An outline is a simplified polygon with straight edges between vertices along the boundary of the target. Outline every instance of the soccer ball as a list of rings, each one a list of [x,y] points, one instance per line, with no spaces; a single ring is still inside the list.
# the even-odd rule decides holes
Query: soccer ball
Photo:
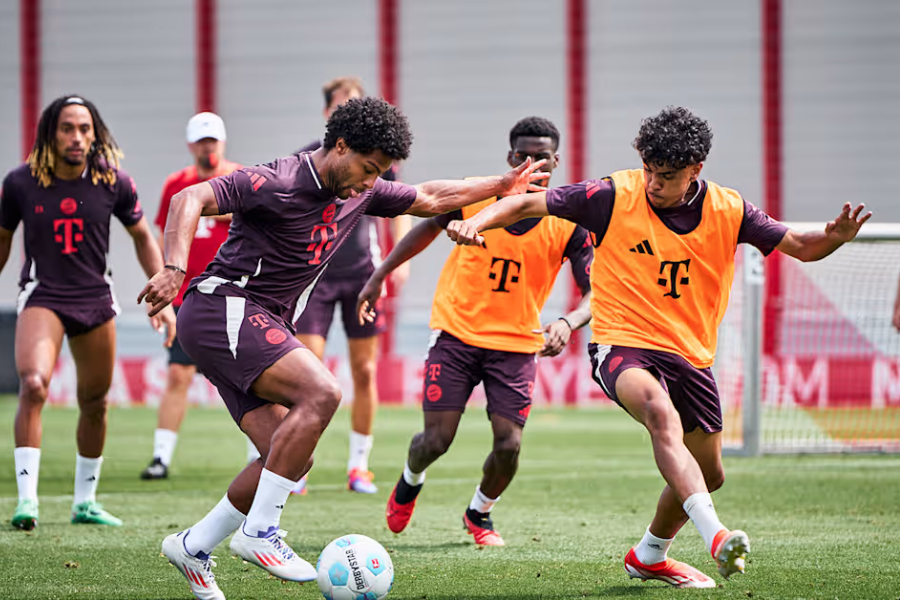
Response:
[[[330,543],[322,552],[317,563],[317,583],[326,600],[380,600],[386,597],[393,585],[394,573],[392,562],[386,550],[376,541],[363,535],[351,534],[339,538]]]

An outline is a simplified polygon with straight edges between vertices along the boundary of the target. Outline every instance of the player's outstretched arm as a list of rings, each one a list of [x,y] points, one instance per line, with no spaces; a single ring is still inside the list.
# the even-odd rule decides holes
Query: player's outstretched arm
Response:
[[[0,272],[2,272],[10,254],[12,241],[14,232],[0,226]]]
[[[375,305],[378,299],[382,296],[383,286],[386,279],[392,272],[428,247],[441,231],[441,226],[432,219],[427,219],[418,224],[402,237],[393,249],[370,277],[359,294],[357,304],[357,312],[361,326],[368,322],[373,322],[375,318]]]
[[[418,216],[429,217],[446,213],[495,196],[510,196],[532,191],[542,191],[546,189],[539,183],[549,177],[548,173],[538,171],[547,161],[543,160],[533,163],[530,158],[502,176],[486,177],[468,180],[435,180],[416,185],[417,197],[406,213]]]
[[[212,186],[206,181],[184,189],[172,197],[167,217],[164,237],[165,245],[164,265],[150,280],[138,297],[138,304],[145,300],[153,306],[148,313],[151,318],[173,301],[182,285],[186,271],[190,247],[196,231],[200,216],[214,216],[219,214],[218,206]]]
[[[549,216],[546,200],[546,192],[538,192],[506,197],[480,211],[472,217],[463,221],[453,221],[449,223],[446,229],[448,236],[459,245],[484,245],[484,239],[479,232],[491,229],[506,227],[526,218]]]
[[[804,262],[818,261],[832,253],[843,244],[855,238],[860,228],[872,215],[871,211],[860,217],[865,205],[861,204],[855,208],[848,202],[843,207],[841,212],[837,218],[826,225],[824,231],[816,232],[799,232],[789,229],[782,240],[776,247],[779,251]]]

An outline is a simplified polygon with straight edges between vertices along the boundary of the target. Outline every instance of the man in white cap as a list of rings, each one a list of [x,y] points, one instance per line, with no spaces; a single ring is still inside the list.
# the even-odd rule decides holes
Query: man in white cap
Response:
[[[171,198],[184,188],[220,176],[228,174],[243,166],[225,159],[226,133],[224,122],[218,115],[210,112],[203,112],[193,116],[188,123],[186,131],[187,146],[194,159],[194,164],[170,175],[165,182],[155,223],[160,229],[159,240],[161,247]],[[169,349],[169,361],[166,388],[159,407],[158,424],[154,437],[153,457],[149,465],[141,474],[141,479],[162,479],[167,478],[179,431],[186,409],[187,392],[197,369],[176,338]],[[191,249],[184,284],[173,304],[177,313],[188,283],[203,272],[227,237],[230,223],[230,216],[200,217]]]

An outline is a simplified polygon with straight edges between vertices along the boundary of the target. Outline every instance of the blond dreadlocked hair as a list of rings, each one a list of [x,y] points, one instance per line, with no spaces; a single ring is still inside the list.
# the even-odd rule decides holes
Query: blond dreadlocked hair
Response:
[[[98,185],[101,181],[111,187],[116,183],[117,173],[123,154],[114,138],[100,116],[94,104],[76,95],[66,95],[58,98],[45,108],[39,120],[35,142],[27,160],[31,172],[41,187],[49,187],[52,181],[57,158],[55,142],[59,118],[64,107],[71,105],[82,105],[88,109],[92,118],[95,140],[88,152],[87,159],[89,174],[93,184]]]

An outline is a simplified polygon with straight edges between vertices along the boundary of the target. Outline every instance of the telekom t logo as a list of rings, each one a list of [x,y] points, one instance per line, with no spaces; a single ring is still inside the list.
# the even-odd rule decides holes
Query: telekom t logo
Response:
[[[430,381],[436,381],[440,375],[441,367],[441,363],[437,363],[433,364],[428,364],[428,377]]]
[[[333,222],[336,210],[336,206],[332,204],[325,208],[322,214],[323,224],[314,226],[311,233],[311,238],[312,242],[306,250],[314,252],[314,258],[308,262],[311,266],[322,263],[322,254],[331,249],[338,234],[338,224]]]
[[[62,254],[72,254],[78,251],[74,244],[83,241],[83,219],[79,218],[63,218],[53,220],[54,235],[55,242],[64,244]]]

